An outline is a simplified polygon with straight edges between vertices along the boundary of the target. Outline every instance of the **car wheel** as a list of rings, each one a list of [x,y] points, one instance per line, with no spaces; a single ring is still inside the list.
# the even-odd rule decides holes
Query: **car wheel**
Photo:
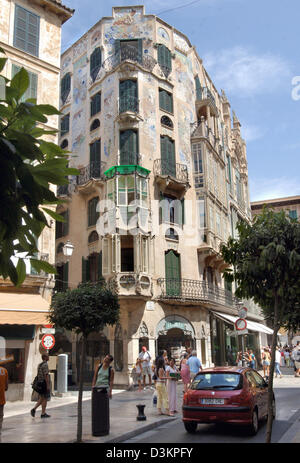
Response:
[[[249,434],[253,436],[257,434],[258,428],[258,414],[257,409],[254,409],[252,415],[252,420],[251,424],[249,428]]]
[[[184,424],[185,428],[188,433],[195,433],[197,429],[197,422],[184,422]]]

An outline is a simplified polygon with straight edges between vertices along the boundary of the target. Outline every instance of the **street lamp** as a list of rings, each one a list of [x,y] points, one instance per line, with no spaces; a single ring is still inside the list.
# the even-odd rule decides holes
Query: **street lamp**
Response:
[[[66,257],[71,257],[74,249],[74,245],[72,245],[72,244],[68,239],[66,243],[63,247],[63,252]]]

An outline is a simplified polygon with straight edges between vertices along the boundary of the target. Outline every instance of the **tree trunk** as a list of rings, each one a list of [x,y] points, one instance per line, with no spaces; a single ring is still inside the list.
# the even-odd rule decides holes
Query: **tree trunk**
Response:
[[[268,391],[268,414],[266,434],[266,443],[271,443],[272,432],[273,416],[273,409],[272,405],[273,399],[273,383],[275,363],[275,355],[277,343],[277,334],[279,329],[278,320],[278,296],[276,291],[274,298],[274,321],[272,342],[271,351],[271,360],[269,376]]]
[[[83,390],[84,368],[85,363],[86,343],[86,338],[83,334],[82,339],[81,354],[80,365],[79,386],[78,402],[77,415],[77,443],[81,443],[82,441],[82,402]]]

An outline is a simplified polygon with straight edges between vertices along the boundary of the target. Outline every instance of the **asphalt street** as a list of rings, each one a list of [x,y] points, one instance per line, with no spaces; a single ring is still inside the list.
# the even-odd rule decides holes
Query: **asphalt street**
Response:
[[[256,436],[248,436],[246,429],[241,426],[235,426],[220,424],[199,424],[195,434],[190,434],[186,432],[180,417],[180,419],[164,425],[140,435],[126,441],[126,443],[168,443],[172,442],[188,444],[199,443],[265,443],[266,421],[260,423],[259,430]],[[293,416],[299,415],[300,391],[300,382],[298,387],[288,387],[285,385],[274,388],[275,394],[277,413],[276,419],[273,423],[272,436],[272,443],[277,443],[285,432],[289,429],[293,422]]]

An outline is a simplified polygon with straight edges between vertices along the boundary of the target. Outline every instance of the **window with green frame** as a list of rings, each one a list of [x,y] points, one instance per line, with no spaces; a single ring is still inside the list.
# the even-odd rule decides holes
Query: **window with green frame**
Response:
[[[68,73],[61,79],[61,100],[63,104],[65,103],[67,99],[71,89],[71,75],[72,74]]]
[[[297,214],[297,210],[289,210],[289,217],[292,219],[296,219],[296,221],[298,217]]]
[[[97,197],[93,197],[88,203],[88,226],[91,226],[96,225],[97,221],[99,217],[99,212],[97,212],[97,207],[99,200],[99,198]]]
[[[14,37],[13,42],[14,47],[18,48],[30,54],[39,57],[39,39],[40,17],[18,5],[15,5]]]
[[[37,91],[38,75],[34,73],[27,70],[26,70],[28,74],[29,78],[29,86],[28,88],[21,98],[20,102],[24,102],[28,99],[37,99]],[[12,78],[21,70],[21,66],[16,65],[12,63]]]
[[[56,222],[56,239],[68,235],[69,231],[69,210],[67,210],[59,214],[63,217],[64,221],[65,222]]]
[[[166,46],[162,44],[158,44],[157,60],[165,76],[168,77],[172,69],[172,59],[171,52]]]
[[[62,136],[69,132],[69,126],[70,118],[70,114],[68,114],[61,118],[61,127],[60,136]]]
[[[90,106],[90,115],[91,117],[101,111],[101,92],[99,92],[97,93],[91,97]]]
[[[138,110],[138,86],[136,80],[129,79],[127,80],[120,81],[119,86],[119,112],[122,113],[126,111],[130,111],[137,112]]]
[[[138,165],[138,132],[134,130],[128,129],[130,130],[120,131],[120,165]]]
[[[90,75],[93,81],[95,81],[96,78],[99,71],[101,67],[102,61],[102,55],[100,47],[97,47],[93,52],[90,57]]]
[[[167,111],[170,113],[173,113],[173,95],[169,92],[163,89],[159,89],[159,103],[160,109]]]

